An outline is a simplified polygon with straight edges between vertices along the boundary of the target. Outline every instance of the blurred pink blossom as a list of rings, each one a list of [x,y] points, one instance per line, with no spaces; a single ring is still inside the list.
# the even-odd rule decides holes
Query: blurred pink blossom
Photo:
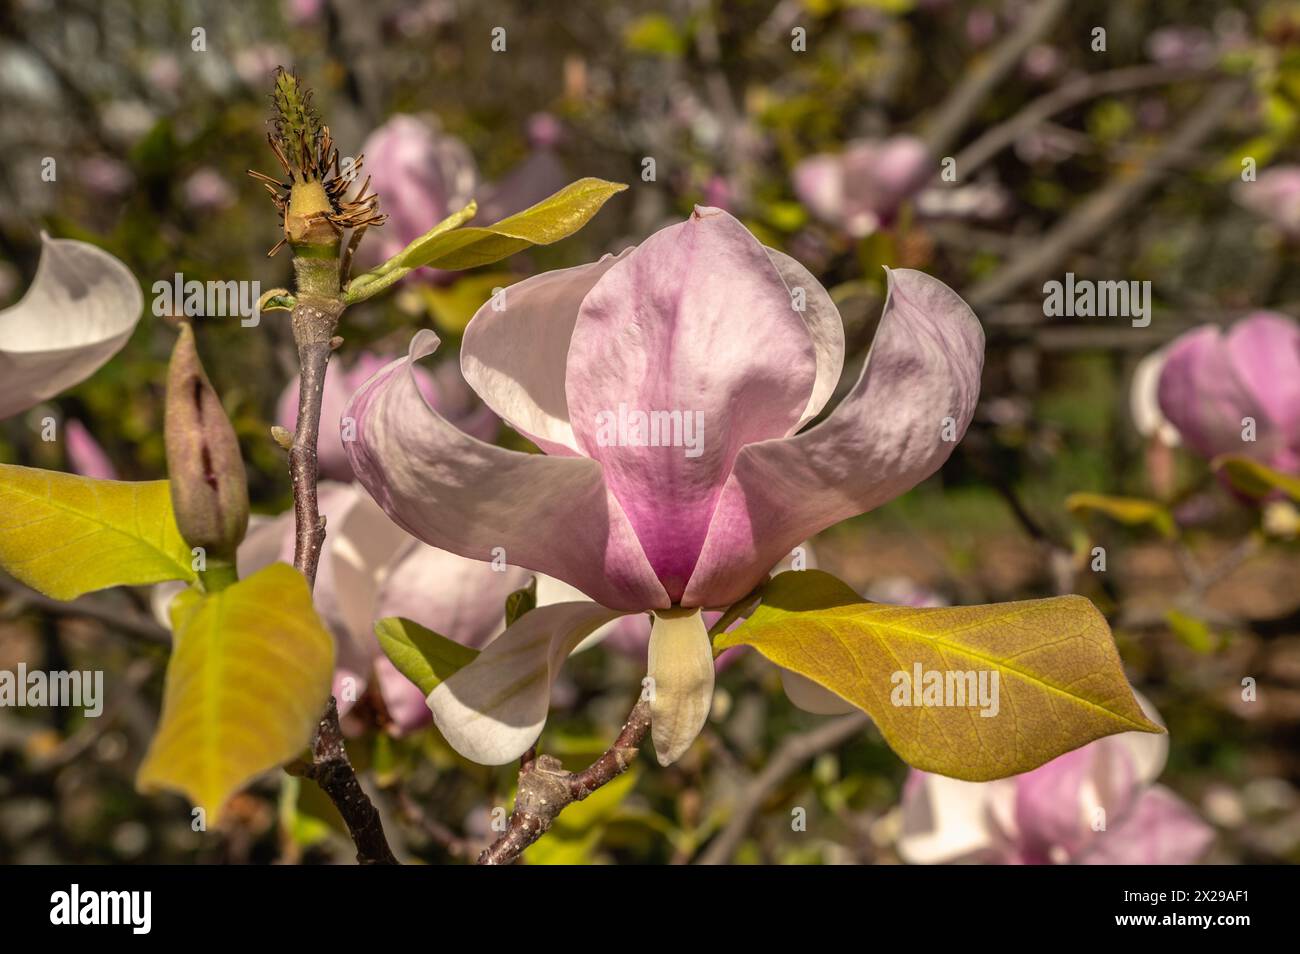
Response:
[[[931,160],[922,141],[914,136],[900,135],[883,140],[856,140],[848,143],[842,153],[813,155],[798,163],[793,172],[793,185],[797,196],[816,217],[856,238],[866,237],[889,222],[901,204],[923,186],[932,170]]]
[[[352,469],[344,449],[342,413],[353,393],[372,375],[391,361],[391,357],[363,351],[346,370],[336,358],[328,366],[323,389],[321,423],[318,447],[318,466],[322,479],[351,481]],[[484,440],[491,440],[497,433],[500,419],[474,395],[453,362],[442,362],[432,370],[422,367],[414,369],[422,395],[445,416],[467,433]],[[299,377],[295,377],[283,390],[277,405],[276,419],[279,424],[292,432],[295,427],[298,408]]]
[[[1300,475],[1300,326],[1287,316],[1260,310],[1238,322],[1225,333],[1215,325],[1202,326],[1180,336],[1167,347],[1157,389],[1160,411],[1190,449],[1208,459],[1227,453],[1243,454],[1282,472]]]
[[[185,204],[194,211],[213,211],[229,208],[235,202],[235,193],[225,178],[213,167],[205,166],[195,171],[185,180],[182,189]]]
[[[114,159],[101,156],[92,156],[80,161],[77,165],[77,173],[81,182],[90,193],[102,197],[117,197],[127,192],[134,183],[134,176],[126,165]]]
[[[1057,758],[1028,773],[990,782],[969,782],[913,770],[905,783],[902,801],[902,831],[897,845],[902,858],[912,864],[976,863],[993,864],[1190,864],[1200,859],[1213,841],[1213,830],[1177,794],[1155,783],[1167,759],[1168,736],[1129,732],[1102,738]],[[1153,708],[1139,697],[1149,717],[1158,719]]]
[[[464,207],[474,197],[478,184],[478,173],[472,156],[464,143],[427,122],[412,115],[397,114],[372,132],[361,149],[366,162],[359,174],[362,180],[369,175],[373,188],[381,197],[381,209],[390,217],[382,228],[373,231],[361,248],[361,254],[366,261],[377,262],[387,260],[448,216]]]
[[[1236,200],[1244,207],[1269,220],[1290,237],[1300,237],[1300,165],[1283,165],[1269,168],[1260,173],[1256,181],[1237,183],[1234,193]]]
[[[95,439],[79,419],[68,419],[65,424],[66,453],[70,467],[74,472],[83,476],[98,479],[117,480],[117,471],[101,445]]]

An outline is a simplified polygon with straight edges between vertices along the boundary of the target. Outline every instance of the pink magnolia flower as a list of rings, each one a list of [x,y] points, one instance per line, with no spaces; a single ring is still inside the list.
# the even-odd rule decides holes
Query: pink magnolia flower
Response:
[[[345,406],[353,393],[378,370],[386,366],[393,358],[363,351],[348,369],[342,369],[336,359],[329,363],[323,388],[321,422],[318,446],[318,465],[321,478],[346,482],[352,480],[352,468],[344,448],[344,442],[351,439],[352,427],[342,419]],[[490,440],[496,435],[499,425],[496,415],[471,392],[457,368],[452,363],[444,362],[431,372],[421,368],[415,371],[421,393],[459,427],[481,439]],[[292,432],[295,427],[298,408],[299,377],[295,377],[281,392],[276,417],[279,424]]]
[[[1300,325],[1278,312],[1259,311],[1236,323],[1226,334],[1216,326],[1204,326],[1186,333],[1167,346],[1158,386],[1158,399],[1161,412],[1191,450],[1209,459],[1224,453],[1244,454],[1285,473],[1300,474]]]
[[[890,221],[902,202],[922,187],[932,170],[930,157],[923,143],[916,137],[902,135],[883,140],[859,140],[848,143],[842,153],[814,155],[799,162],[793,171],[793,185],[798,198],[821,220],[843,230],[854,238],[866,237]]]
[[[436,334],[420,331],[408,353],[363,384],[345,413],[357,423],[357,439],[346,446],[357,477],[394,521],[428,544],[479,560],[501,547],[509,562],[560,578],[595,602],[573,601],[534,610],[431,694],[428,702],[446,739],[467,757],[492,765],[518,758],[540,735],[558,665],[589,632],[625,613],[655,612],[648,651],[654,745],[665,765],[684,753],[707,717],[715,672],[702,609],[725,607],[749,593],[785,554],[820,530],[895,498],[940,468],[968,424],[977,400],[983,353],[983,330],[965,303],[941,282],[914,270],[889,271],[890,291],[869,360],[857,384],[826,421],[803,431],[829,400],[841,373],[844,344],[841,318],[825,289],[794,258],[762,246],[733,216],[714,208],[697,208],[687,221],[663,229],[632,249],[587,265],[537,275],[511,287],[504,308],[481,308],[465,331],[460,360],[467,381],[500,416],[545,452],[531,455],[481,443],[450,424],[421,396],[414,363],[437,349]]]
[[[505,629],[504,608],[506,596],[527,584],[529,574],[513,566],[497,570],[487,562],[469,560],[419,543],[391,522],[358,485],[323,482],[320,487],[320,507],[329,528],[321,556],[314,596],[315,606],[336,640],[336,668],[333,690],[344,717],[373,682],[383,700],[394,734],[402,735],[428,724],[431,715],[420,690],[397,671],[381,650],[374,632],[375,621],[390,616],[403,616],[471,648],[480,648]],[[277,561],[293,563],[294,517],[292,511],[256,523],[240,548],[238,557],[241,576]]]
[[[117,480],[117,471],[103,448],[79,419],[70,419],[65,422],[66,457],[73,471],[80,475],[97,479]]]
[[[1270,221],[1290,237],[1300,236],[1300,165],[1280,165],[1262,171],[1254,182],[1239,182],[1235,187],[1234,196],[1239,204]]]
[[[414,115],[397,114],[371,133],[361,148],[366,160],[360,176],[371,176],[373,190],[381,195],[388,220],[383,228],[376,231],[361,248],[367,260],[384,261],[401,251],[406,245],[467,204],[473,197],[478,184],[478,174],[473,158],[464,143]]]
[[[19,413],[88,378],[125,345],[143,312],[143,297],[136,279],[121,261],[92,245],[74,240],[52,239],[42,233],[42,253],[33,283],[20,301],[0,312],[0,420]]]
[[[481,204],[478,218],[485,222],[494,222],[535,205],[565,186],[571,180],[556,150],[564,136],[563,127],[557,119],[549,114],[540,113],[530,116],[527,127],[530,152],[526,159],[512,169],[490,189]]]
[[[1102,738],[1057,758],[1028,773],[990,782],[969,782],[912,770],[903,789],[901,835],[897,846],[904,860],[916,864],[971,862],[990,864],[1190,864],[1201,858],[1213,840],[1213,832],[1186,803],[1166,787],[1154,784],[1167,759],[1168,736],[1130,732]],[[1159,721],[1154,709],[1139,697],[1149,717]]]
[[[202,212],[225,209],[233,205],[236,198],[234,191],[224,177],[214,168],[206,166],[197,170],[186,179],[182,187],[184,202],[189,209]]]

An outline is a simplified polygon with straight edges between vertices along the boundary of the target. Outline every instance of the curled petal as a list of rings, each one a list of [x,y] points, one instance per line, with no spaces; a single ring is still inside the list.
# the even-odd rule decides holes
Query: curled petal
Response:
[[[509,563],[564,579],[605,606],[636,611],[669,605],[667,595],[654,575],[624,513],[606,488],[599,463],[581,457],[563,458],[514,452],[484,443],[456,429],[427,404],[415,382],[413,362],[435,351],[438,336],[425,330],[413,338],[409,354],[376,374],[355,394],[345,413],[356,421],[356,440],[346,444],[355,475],[389,516],[419,540],[471,559],[490,560],[499,555]]]
[[[809,404],[817,372],[813,342],[785,283],[763,246],[735,218],[718,209],[697,208],[686,222],[660,230],[609,269],[584,298],[570,343],[565,383],[572,426],[582,452],[604,465],[606,482],[623,507],[657,575],[675,601],[681,596],[698,557],[716,502],[739,450],[747,444],[792,433]]]
[[[794,298],[801,290],[803,307],[800,313],[813,344],[816,364],[816,375],[812,393],[800,419],[795,426],[796,430],[819,413],[833,394],[843,369],[844,353],[844,336],[843,323],[837,307],[824,287],[802,264],[792,257],[774,249],[764,249]]]
[[[692,612],[676,611],[655,614],[648,646],[648,676],[651,681],[651,735],[659,764],[665,766],[675,763],[692,744],[705,724],[712,704],[715,669],[710,642],[700,610]]]
[[[433,689],[427,700],[438,728],[450,745],[466,758],[487,765],[505,764],[521,756],[538,738],[547,718],[551,687],[566,656],[595,629],[620,615],[591,602],[571,602],[538,607],[523,616],[474,660]]]
[[[579,455],[570,420],[565,387],[565,368],[571,338],[581,304],[592,286],[631,249],[618,256],[608,255],[592,264],[541,273],[505,289],[501,297],[485,303],[467,326],[461,348],[461,368],[467,382],[498,415],[548,453],[563,456]]]
[[[767,570],[798,543],[836,522],[872,509],[904,493],[939,469],[967,428],[977,403],[985,337],[977,318],[959,296],[940,281],[920,272],[900,268],[889,272],[890,290],[871,352],[854,389],[825,421],[795,436],[753,444],[741,450],[715,510],[701,556],[683,598],[683,605],[724,606],[742,597],[761,581]]]
[[[0,312],[0,419],[12,416],[86,379],[123,347],[138,322],[144,304],[140,288],[127,267],[116,258],[86,242],[50,238],[42,233],[42,253],[34,281],[20,302]]]

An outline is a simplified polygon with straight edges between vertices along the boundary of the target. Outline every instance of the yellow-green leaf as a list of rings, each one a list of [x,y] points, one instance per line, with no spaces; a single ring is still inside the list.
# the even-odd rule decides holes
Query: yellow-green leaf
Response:
[[[20,581],[46,595],[59,600],[70,600],[88,592],[118,585],[143,585],[172,580],[195,580],[190,547],[182,539],[176,525],[167,481],[129,482],[98,479],[0,463],[0,566]]]
[[[1275,491],[1280,491],[1294,501],[1300,502],[1300,478],[1279,472],[1254,459],[1241,455],[1221,455],[1212,462],[1212,469],[1224,476],[1235,489],[1251,497],[1262,498]]]
[[[479,651],[457,643],[410,620],[398,617],[380,619],[374,626],[381,649],[397,669],[427,696],[436,686],[477,657]]]
[[[192,588],[176,598],[171,611],[175,646],[166,674],[161,722],[139,771],[136,784],[143,793],[166,788],[184,793],[195,806],[205,808],[208,824],[215,824],[228,798],[258,775],[295,757],[307,746],[328,698],[334,665],[334,640],[316,615],[305,579],[293,567],[278,562],[220,591],[205,595]]]
[[[823,571],[806,570],[779,574],[765,588],[761,605],[742,626],[717,638],[716,649],[749,644],[774,663],[805,676],[870,714],[890,746],[906,761],[917,768],[967,780],[984,781],[1024,772],[1097,738],[1124,731],[1162,731],[1144,716],[1126,680],[1106,621],[1087,599],[1076,596],[983,606],[916,609],[864,602],[851,588]],[[940,695],[929,697],[911,692],[913,681],[923,690],[933,688],[938,673]]]
[[[396,256],[397,266],[405,268],[424,266],[446,269],[467,269],[499,261],[532,245],[547,245],[569,236],[584,226],[610,197],[628,187],[624,184],[588,177],[572,183],[533,206],[494,224],[480,227],[470,226],[445,231],[427,240],[418,240]]]
[[[1177,529],[1172,516],[1166,507],[1156,502],[1140,498],[1104,495],[1095,493],[1074,493],[1066,499],[1066,507],[1074,514],[1100,513],[1129,526],[1150,525],[1167,538],[1176,537]]]

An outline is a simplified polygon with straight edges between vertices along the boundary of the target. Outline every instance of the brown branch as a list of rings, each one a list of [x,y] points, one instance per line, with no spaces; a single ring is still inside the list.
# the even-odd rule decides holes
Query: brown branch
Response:
[[[1155,153],[1149,162],[1139,168],[1123,167],[1101,188],[1091,195],[1024,253],[972,288],[965,297],[976,312],[997,303],[1031,279],[1048,273],[1071,252],[1100,235],[1161,181],[1165,172],[1197,149],[1229,116],[1248,87],[1243,81],[1231,80],[1216,87],[1203,98],[1199,106]]]
[[[958,138],[963,130],[996,87],[1021,61],[1025,53],[1047,33],[1067,8],[1067,0],[1040,0],[1039,4],[1022,19],[1017,27],[987,57],[980,60],[953,86],[953,90],[925,131],[923,138],[932,156],[942,156]]]
[[[477,848],[473,840],[458,835],[450,828],[426,813],[405,788],[399,786],[396,790],[396,804],[402,818],[409,824],[418,829],[430,840],[439,846],[446,854],[455,859],[466,860],[473,856]]]
[[[821,753],[837,747],[870,725],[870,719],[865,713],[855,712],[824,723],[814,729],[786,738],[761,771],[751,782],[727,824],[698,859],[696,864],[713,865],[729,863],[764,804],[773,792],[808,760]]]
[[[152,618],[133,611],[118,609],[99,597],[85,596],[70,602],[54,600],[6,577],[0,577],[0,591],[13,596],[14,606],[6,606],[6,612],[20,613],[26,608],[36,609],[55,616],[91,619],[126,634],[160,646],[170,646],[172,634]]]
[[[378,812],[360,785],[346,752],[335,700],[331,697],[317,728],[317,734],[312,746],[313,763],[296,762],[286,768],[290,773],[313,780],[324,790],[341,814],[357,850],[357,863],[362,864],[399,864],[388,844]]]
[[[643,700],[634,707],[613,745],[583,772],[572,773],[563,769],[559,760],[545,754],[524,762],[520,772],[514,809],[508,821],[506,831],[478,857],[479,865],[510,864],[517,860],[524,850],[544,834],[565,807],[588,796],[626,771],[633,761],[650,727],[650,707]]]
[[[1025,133],[1064,110],[1096,97],[1198,78],[1207,75],[1205,70],[1190,68],[1174,68],[1158,65],[1145,65],[1118,69],[1079,77],[1033,100],[1009,119],[987,130],[957,154],[955,164],[960,176],[965,179],[1003,149],[1009,146]]]

